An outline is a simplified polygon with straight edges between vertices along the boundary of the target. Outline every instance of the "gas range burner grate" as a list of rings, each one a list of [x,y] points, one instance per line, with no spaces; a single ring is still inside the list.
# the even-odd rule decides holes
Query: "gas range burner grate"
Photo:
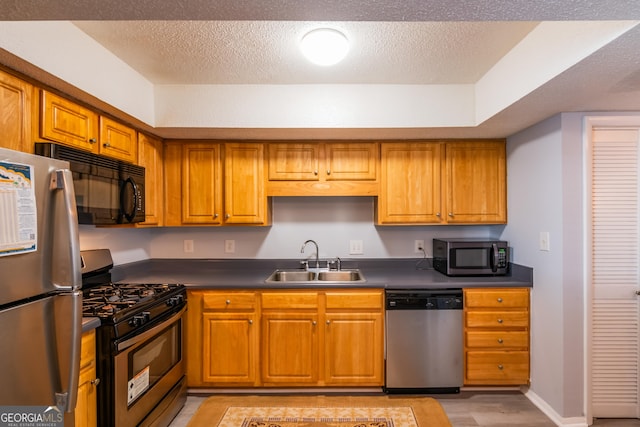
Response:
[[[133,309],[136,305],[144,303],[148,301],[161,300],[167,295],[177,288],[183,286],[172,284],[120,284],[109,283],[95,286],[84,290],[83,295],[83,315],[95,317],[108,318],[113,316],[118,313],[128,309]]]

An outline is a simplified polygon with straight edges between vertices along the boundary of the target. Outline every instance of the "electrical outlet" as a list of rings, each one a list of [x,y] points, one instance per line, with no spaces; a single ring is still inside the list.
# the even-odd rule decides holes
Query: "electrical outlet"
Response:
[[[184,240],[183,243],[183,247],[184,253],[193,253],[194,251],[194,241],[192,240]]]
[[[539,235],[539,249],[542,251],[550,251],[550,237],[549,232],[540,232]]]
[[[235,253],[235,240],[225,240],[225,244],[224,247],[225,253]]]
[[[352,240],[350,241],[349,254],[352,255],[358,255],[363,254],[363,241],[361,240]]]
[[[424,240],[414,240],[414,252],[419,253],[423,253],[421,252],[425,249],[424,246]]]

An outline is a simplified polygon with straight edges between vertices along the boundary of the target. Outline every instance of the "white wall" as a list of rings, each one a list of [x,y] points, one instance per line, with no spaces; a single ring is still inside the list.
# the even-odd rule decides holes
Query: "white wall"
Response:
[[[580,115],[563,114],[555,116],[509,138],[507,146],[509,222],[502,236],[512,242],[515,249],[514,261],[534,268],[534,284],[532,292],[531,325],[531,390],[547,404],[561,417],[580,417],[584,415],[583,353],[584,331],[583,321],[582,228],[582,133]],[[550,251],[540,251],[539,246],[539,232],[550,232]]]
[[[273,219],[271,227],[173,227],[150,229],[97,228],[92,226],[81,226],[81,249],[110,248],[116,265],[151,258],[220,258],[299,259],[312,255],[315,251],[309,246],[302,255],[299,250],[306,239],[313,239],[318,242],[321,258],[409,258],[423,256],[414,252],[414,239],[424,240],[427,252],[431,257],[431,238],[439,236],[461,237],[466,236],[486,237],[499,235],[504,226],[374,226],[374,213],[375,197],[279,197],[273,199]],[[363,255],[349,255],[349,240],[362,240],[364,251]],[[235,240],[235,254],[224,253],[224,241],[228,239]],[[194,240],[194,253],[184,253],[184,239]]]

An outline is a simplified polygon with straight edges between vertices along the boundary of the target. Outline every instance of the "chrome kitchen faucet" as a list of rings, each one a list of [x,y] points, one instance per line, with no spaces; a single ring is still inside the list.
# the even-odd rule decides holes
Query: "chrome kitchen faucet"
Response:
[[[310,240],[305,241],[301,248],[301,253],[304,253],[304,250],[307,244],[309,243],[313,243],[315,246],[316,252],[315,256],[316,260],[316,264],[315,268],[318,269],[320,268],[319,259],[319,252],[318,245],[315,241],[310,239]]]

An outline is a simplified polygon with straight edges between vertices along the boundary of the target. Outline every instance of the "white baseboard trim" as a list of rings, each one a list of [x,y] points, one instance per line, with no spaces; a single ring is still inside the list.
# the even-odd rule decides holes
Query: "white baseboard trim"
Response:
[[[559,427],[588,427],[586,417],[571,417],[567,418],[560,416],[557,412],[535,393],[529,389],[523,392],[528,399],[546,415]]]

